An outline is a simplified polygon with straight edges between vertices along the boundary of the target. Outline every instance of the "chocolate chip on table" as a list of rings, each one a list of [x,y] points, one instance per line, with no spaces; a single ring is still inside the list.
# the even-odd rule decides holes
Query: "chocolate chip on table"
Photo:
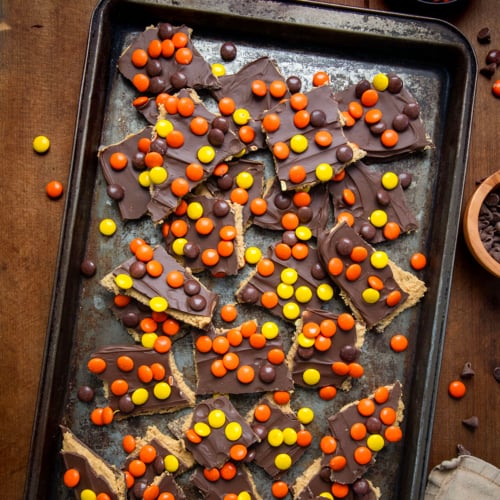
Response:
[[[235,59],[237,54],[237,49],[236,45],[232,42],[227,42],[223,43],[220,49],[220,54],[223,60],[226,61],[231,61]]]
[[[500,382],[500,366],[496,366],[493,371],[493,375],[496,381],[499,382]]]
[[[80,270],[81,272],[84,276],[89,278],[95,275],[96,271],[96,265],[93,261],[89,259],[84,259],[86,260],[83,260],[80,266]]]
[[[481,68],[480,70],[480,74],[488,78],[492,77],[496,71],[497,65],[496,63],[491,63],[486,66]]]
[[[86,386],[81,386],[78,390],[77,395],[78,399],[83,402],[87,402],[87,403],[92,401],[94,397],[94,391],[91,387],[84,385]]]
[[[477,34],[477,39],[479,43],[484,44],[490,43],[491,39],[491,32],[489,28],[487,27],[482,27]]]
[[[492,49],[487,53],[486,58],[486,64],[492,64],[490,63],[500,64],[500,50],[498,49]]]
[[[479,421],[478,417],[474,415],[468,418],[462,420],[462,424],[471,429],[476,429],[479,425]]]
[[[460,376],[461,378],[466,379],[472,378],[475,374],[475,372],[470,362],[466,362],[461,372]]]

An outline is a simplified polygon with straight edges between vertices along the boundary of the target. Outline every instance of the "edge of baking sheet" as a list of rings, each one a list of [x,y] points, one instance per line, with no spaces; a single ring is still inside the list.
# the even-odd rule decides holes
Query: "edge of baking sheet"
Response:
[[[440,275],[438,287],[430,291],[426,300],[435,300],[434,316],[423,318],[423,327],[431,329],[430,343],[416,353],[414,375],[411,385],[419,387],[422,401],[412,401],[406,415],[408,432],[416,433],[412,440],[417,444],[403,464],[400,497],[406,499],[422,498],[426,481],[434,411],[436,400],[458,228],[458,221],[461,205],[466,167],[477,71],[474,53],[469,43],[458,30],[444,21],[309,2],[285,2],[253,0],[252,16],[269,15],[271,3],[281,14],[267,21],[293,23],[295,10],[316,12],[310,22],[316,27],[344,30],[347,44],[351,30],[382,40],[389,35],[407,47],[431,45],[453,51],[456,65],[453,74],[461,85],[450,85],[448,98],[453,119],[461,122],[455,148],[448,148],[441,162],[453,162],[455,175],[438,184],[435,198],[449,204],[446,228],[435,228],[427,240],[437,244],[441,257],[439,268],[430,267],[427,272]],[[73,148],[73,152],[52,297],[52,304],[46,339],[24,496],[32,499],[46,497],[51,479],[44,472],[58,454],[60,445],[59,429],[68,383],[66,353],[71,352],[72,337],[63,333],[72,331],[70,312],[79,298],[79,265],[85,254],[84,234],[89,225],[91,201],[86,193],[93,188],[100,129],[96,117],[102,117],[105,104],[107,80],[102,74],[103,69],[96,67],[94,57],[103,51],[110,52],[110,42],[102,26],[109,12],[120,4],[150,7],[153,11],[165,7],[200,10],[207,4],[204,0],[186,0],[180,5],[176,0],[101,0],[95,9],[91,22]],[[209,7],[235,17],[249,11],[241,6],[248,3],[223,0]],[[398,35],[397,28],[400,23],[418,23],[419,27],[409,40],[408,35]],[[58,372],[66,383],[54,385],[55,376]],[[331,15],[321,16],[322,11]],[[380,19],[384,20],[382,31]]]

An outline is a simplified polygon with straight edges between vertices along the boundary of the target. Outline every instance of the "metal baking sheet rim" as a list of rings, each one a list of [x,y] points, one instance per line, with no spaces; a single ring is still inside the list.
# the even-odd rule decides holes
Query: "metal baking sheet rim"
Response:
[[[85,254],[85,242],[82,238],[83,228],[88,228],[92,201],[87,194],[95,182],[96,156],[100,132],[99,127],[88,127],[96,112],[103,113],[107,78],[102,77],[95,62],[99,55],[109,44],[104,27],[110,11],[119,5],[155,9],[200,8],[205,0],[190,0],[177,7],[177,2],[101,0],[94,12],[90,27],[68,188],[49,319],[31,445],[24,498],[40,498],[40,493],[48,491],[51,480],[45,473],[56,458],[60,447],[59,428],[69,383],[66,356],[72,352],[72,337],[63,333],[71,330],[71,322],[66,312],[77,309],[80,283],[69,278],[79,275],[78,267]],[[436,301],[432,317],[427,319],[432,332],[424,365],[417,366],[411,384],[427,387],[427,391],[421,391],[422,400],[411,405],[406,414],[408,429],[415,420],[418,424],[414,440],[415,448],[403,465],[400,498],[422,498],[426,480],[434,410],[439,376],[459,219],[466,166],[477,71],[474,53],[466,39],[452,26],[443,21],[396,14],[391,14],[313,2],[265,2],[259,0],[251,3],[269,13],[271,4],[280,11],[280,19],[266,19],[271,22],[286,22],[284,18],[297,10],[306,15],[312,8],[324,22],[326,29],[348,30],[356,24],[356,37],[373,36],[382,38],[395,35],[391,28],[410,26],[412,33],[400,36],[404,44],[416,36],[414,43],[433,43],[445,50],[451,50],[466,70],[462,75],[461,84],[445,90],[463,98],[454,111],[459,118],[457,146],[446,160],[454,162],[455,172],[445,193],[452,193],[447,206],[446,235],[442,243],[440,269],[429,270],[439,273],[438,287],[431,292]],[[245,15],[231,1],[218,3],[217,9],[229,9],[225,15]],[[375,16],[387,23],[389,32],[380,31],[380,22],[369,23]],[[428,41],[429,33],[437,34],[442,38]],[[425,29],[412,31],[415,24]],[[88,165],[94,165],[94,170],[89,173]],[[454,216],[457,220],[456,224],[451,223]],[[260,9],[253,9],[254,16]]]

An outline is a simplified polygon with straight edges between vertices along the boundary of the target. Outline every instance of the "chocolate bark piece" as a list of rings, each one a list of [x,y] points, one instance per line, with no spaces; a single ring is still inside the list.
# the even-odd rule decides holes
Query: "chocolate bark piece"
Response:
[[[162,166],[167,170],[168,176],[164,182],[152,185],[151,198],[148,209],[154,222],[160,222],[179,205],[180,198],[199,185],[211,175],[216,165],[231,158],[244,150],[244,145],[233,131],[228,129],[223,131],[217,123],[218,117],[206,108],[194,90],[190,89],[182,89],[175,97],[180,101],[191,101],[194,109],[193,113],[186,116],[180,112],[167,114],[164,108],[160,105],[160,113],[155,126],[157,140],[166,142],[166,150],[161,152],[163,160]],[[194,133],[191,128],[191,122],[201,118],[206,122],[207,128],[205,133]],[[170,128],[177,134],[182,134],[183,143],[179,145],[169,145]],[[186,184],[186,193],[180,195],[172,190],[173,182],[178,183],[180,178]],[[202,175],[193,177],[187,174],[187,167],[192,164],[202,167]],[[217,141],[212,140],[212,134],[217,131]]]
[[[186,197],[186,211],[181,214],[172,214],[167,220],[170,230],[165,238],[165,244],[168,252],[182,263],[184,267],[189,268],[191,272],[198,273],[207,270],[214,276],[220,277],[237,275],[239,269],[244,266],[244,250],[242,206],[225,200],[200,195]],[[213,226],[208,233],[200,232],[199,224],[202,219]],[[180,223],[187,231],[177,232],[175,228]],[[207,261],[206,256],[209,252],[213,258]],[[221,249],[221,245],[226,248]]]
[[[263,115],[276,115],[279,119],[279,127],[274,131],[266,130],[266,142],[273,155],[276,173],[283,190],[293,189],[328,181],[350,164],[364,157],[364,152],[358,148],[357,144],[350,142],[343,133],[338,104],[334,97],[333,92],[330,86],[324,85],[304,93],[306,106],[302,109],[296,110],[292,105],[294,97],[282,101]],[[290,177],[290,170],[297,165],[302,166],[306,174],[303,180],[294,181]],[[308,124],[304,126],[297,126],[295,120],[296,114],[306,112],[310,118]],[[285,144],[290,153],[284,156],[276,155],[276,144]],[[328,143],[323,143],[318,140],[317,133],[327,134],[332,140]],[[318,170],[325,170],[322,175]]]
[[[240,286],[236,293],[237,302],[258,305],[268,310],[271,314],[288,321],[296,321],[304,309],[320,309],[332,299],[334,291],[333,284],[320,263],[316,248],[306,242],[299,242],[292,246],[282,242],[270,246],[265,257],[257,264],[256,268]],[[292,253],[296,244],[307,249],[307,256],[300,258],[295,258]],[[282,259],[276,256],[277,245],[287,248],[291,256],[287,259]],[[265,298],[269,298],[275,302],[269,303]]]
[[[114,466],[108,463],[74,435],[71,430],[61,425],[62,438],[63,436],[61,453],[66,469],[75,469],[79,472],[80,478],[78,484],[74,487],[75,497],[80,498],[80,494],[83,490],[88,489],[92,491],[97,495],[101,492],[107,494],[111,500],[119,500],[126,498],[127,490],[123,473]]]
[[[248,201],[242,205],[243,228],[247,227],[252,216],[250,204],[253,199],[262,197],[264,186],[264,166],[263,162],[244,159],[240,159],[234,161],[226,162],[227,168],[219,168],[209,177],[205,183],[205,187],[212,197],[230,200],[234,189],[244,189],[248,194]]]
[[[231,449],[236,445],[242,445],[247,449],[260,440],[242,416],[226,396],[217,396],[199,402],[191,413],[170,423],[169,428],[175,436],[183,439],[186,449],[190,451],[197,463],[204,467],[211,468],[215,467],[220,468],[231,458]],[[231,438],[226,438],[226,431]],[[241,456],[242,461],[247,457]]]
[[[150,461],[144,462],[146,467],[144,474],[139,478],[137,478],[133,486],[128,492],[128,499],[133,500],[143,497],[142,493],[148,486],[155,485],[159,487],[161,492],[166,491],[174,494],[175,498],[185,498],[181,489],[174,480],[174,476],[178,476],[194,466],[194,460],[190,453],[185,450],[181,442],[163,433],[153,426],[149,426],[144,437],[137,438],[135,451],[128,456],[123,466],[124,471],[128,470],[130,463],[135,460],[140,459],[140,454],[142,449],[147,446],[149,450],[154,449],[155,457]]]
[[[98,158],[108,187],[113,186],[115,191],[118,187],[123,193],[123,197],[115,198],[123,220],[136,220],[147,214],[151,196],[148,188],[142,186],[139,182],[139,176],[146,167],[144,163],[144,158],[147,151],[142,151],[139,147],[139,141],[142,139],[150,140],[153,133],[153,127],[146,127],[138,133],[126,137],[123,141],[100,149],[98,153]],[[119,170],[111,166],[111,161],[112,155],[121,154],[126,162],[124,168]]]
[[[341,289],[340,296],[351,309],[356,319],[365,323],[368,328],[373,328],[379,331],[383,331],[397,315],[406,309],[415,305],[423,296],[426,290],[425,284],[414,275],[402,269],[390,260],[386,252],[374,249],[346,223],[342,222],[327,232],[320,234],[318,238],[318,254],[321,262],[331,278]],[[359,276],[355,279],[349,277],[349,272],[359,265]],[[353,248],[360,257],[352,253]]]
[[[255,453],[253,462],[265,470],[273,479],[277,479],[284,475],[303,455],[307,451],[307,446],[298,446],[295,434],[305,429],[289,406],[280,407],[273,403],[270,397],[264,396],[256,405],[249,415],[249,420],[254,431],[262,441],[254,446]],[[255,409],[264,407],[268,409],[267,419],[257,417]]]
[[[388,84],[386,89],[382,91],[376,90],[373,83],[363,80],[335,94],[341,112],[349,114],[344,127],[344,133],[347,138],[366,152],[366,160],[383,160],[387,161],[403,157],[411,153],[428,149],[433,147],[432,139],[427,135],[420,113],[420,107],[418,102],[404,85],[402,80],[399,76],[392,74],[387,74]],[[398,133],[398,141],[394,146],[388,147],[381,142],[382,136],[388,129]],[[362,105],[362,91],[376,92],[378,99],[376,103],[370,106]],[[382,113],[379,122],[369,123],[365,120],[367,112],[375,109]],[[351,103],[356,103],[361,109],[361,116],[350,114],[348,110]],[[349,126],[350,121],[354,121],[353,125]]]
[[[261,116],[264,111],[268,110],[278,103],[282,98],[286,98],[290,95],[288,90],[280,97],[273,97],[269,91],[269,86],[272,82],[277,81],[284,82],[285,80],[276,62],[271,58],[264,56],[248,63],[240,69],[237,73],[230,75],[226,75],[219,77],[219,81],[221,88],[212,92],[218,102],[224,97],[230,98],[234,101],[236,109],[242,109],[248,111],[250,117],[247,123],[237,123],[231,120],[233,127],[237,130],[244,125],[250,126],[254,130],[255,134],[253,141],[247,144],[247,148],[251,151],[265,148],[265,139],[261,129]],[[252,81],[259,80],[265,83],[267,87],[267,92],[262,96],[256,96],[252,91]]]
[[[242,335],[242,326],[237,326],[229,330],[209,328],[205,331],[193,331],[194,357],[197,376],[196,394],[212,394],[216,393],[235,394],[253,393],[279,390],[288,391],[293,389],[293,381],[286,361],[281,335],[276,324],[277,334],[266,335],[260,331],[256,321],[250,321],[245,324],[253,326],[251,336]],[[255,377],[249,382],[241,382],[238,377],[238,368],[243,367],[252,367]],[[202,352],[197,346],[197,341],[202,336],[204,341],[208,336],[212,342],[212,348],[207,352]],[[212,372],[213,363],[228,365],[227,372],[222,376],[215,376]],[[283,360],[279,364],[273,356],[282,353]],[[223,341],[227,347],[221,351],[217,346]],[[236,341],[230,342],[235,335],[235,331],[240,343],[236,345]],[[223,363],[229,359],[237,362]],[[220,351],[215,353],[214,349]]]
[[[345,373],[337,373],[332,369],[333,363],[340,362],[344,366],[348,367],[352,363],[358,360],[366,329],[365,326],[353,320],[353,327],[348,330],[343,330],[337,323],[338,315],[322,310],[308,310],[303,311],[301,318],[297,321],[296,336],[288,354],[287,358],[295,385],[310,388],[318,388],[331,385],[344,390],[349,390],[351,386],[349,371]],[[304,325],[312,325],[319,333],[314,337],[308,337],[303,334]],[[331,335],[331,324],[335,326],[333,336],[322,335],[329,329],[328,335]],[[331,343],[329,347],[325,347],[325,339],[329,339]],[[322,329],[323,322],[328,322],[329,326],[324,326],[324,333]]]
[[[269,180],[263,197],[267,204],[267,211],[261,215],[254,215],[252,221],[254,225],[268,229],[280,231],[285,230],[282,223],[282,218],[288,214],[293,214],[297,217],[299,226],[305,226],[310,229],[313,236],[316,236],[318,232],[325,229],[328,221],[329,213],[328,192],[326,184],[321,184],[308,188],[286,191],[282,191],[280,183],[277,177]],[[309,200],[306,204],[304,200]]]
[[[197,489],[201,492],[202,496],[205,500],[218,500],[232,494],[238,495],[244,492],[249,493],[252,499],[259,500],[262,498],[258,492],[252,476],[248,468],[241,464],[236,466],[236,474],[232,477],[228,479],[221,477],[215,481],[210,481],[204,476],[202,468],[197,468],[191,477],[191,481]]]
[[[126,290],[121,289],[116,282],[117,276],[122,275],[131,276],[131,268],[138,260],[135,256],[122,263],[100,281],[104,287],[116,294],[124,294],[134,298],[143,304],[149,306],[150,300],[159,297],[165,298],[168,304],[166,313],[176,319],[201,329],[210,323],[218,300],[218,295],[209,290],[193,277],[191,273],[177,262],[163,247],[159,246],[154,249],[153,259],[162,265],[163,270],[160,276],[153,277],[146,273],[140,278],[132,278],[132,287]],[[179,272],[183,277],[183,286],[175,288],[167,284],[166,277],[171,272]]]
[[[296,500],[319,500],[325,497],[327,493],[331,496],[331,490],[333,483],[330,478],[330,470],[328,466],[321,466],[321,457],[315,460],[295,482],[292,486],[292,490],[294,494],[293,498]],[[380,489],[372,484],[371,481],[362,478],[347,486],[349,490],[347,494],[344,498],[347,500],[377,500],[381,497]]]
[[[383,451],[383,447],[391,444],[394,440],[390,433],[398,427],[403,418],[404,406],[402,399],[402,386],[397,380],[394,384],[382,387],[366,398],[348,404],[337,413],[328,418],[329,431],[336,441],[337,446],[334,453],[322,456],[321,467],[329,466],[333,457],[343,456],[346,461],[345,467],[340,470],[330,469],[330,481],[346,484],[351,484],[362,477],[375,461],[378,452]],[[355,458],[355,453],[360,447],[370,451],[371,459],[365,463],[359,463]],[[351,429],[354,424],[364,426],[366,433],[365,437],[356,440],[351,437]],[[370,413],[365,409],[371,404]],[[372,438],[377,445],[373,446]]]
[[[373,245],[386,240],[385,226],[396,223],[403,234],[417,229],[418,223],[414,214],[407,205],[405,195],[397,176],[391,172],[386,173],[398,182],[388,188],[383,184],[384,172],[371,170],[362,162],[358,162],[345,169],[345,176],[339,181],[332,180],[329,184],[329,191],[331,195],[335,215],[350,213],[354,219],[354,230]],[[372,222],[373,216],[377,214],[386,218],[386,222]]]
[[[104,361],[105,369],[101,373],[95,374],[104,382],[104,391],[110,407],[116,412],[115,419],[126,418],[131,416],[173,412],[194,405],[195,401],[195,395],[185,382],[182,374],[176,365],[172,351],[163,353],[139,346],[117,345],[105,346],[91,354],[90,359],[98,358]],[[131,358],[133,368],[127,371],[121,368],[119,360],[124,357]],[[122,381],[119,387],[126,387],[126,392],[120,391],[114,391],[113,384],[116,380]],[[151,372],[149,380],[139,376],[139,370],[145,370]],[[153,373],[150,367],[154,364],[160,369]]]
[[[125,49],[118,61],[118,69],[123,76],[134,84],[134,76],[141,75],[150,81],[145,91],[150,94],[158,94],[162,92],[169,92],[188,87],[196,89],[215,89],[220,87],[219,82],[212,72],[210,66],[194,46],[191,39],[192,29],[184,25],[178,26],[169,26],[168,33],[163,27],[168,23],[162,23],[157,26],[148,27],[134,39],[130,46]],[[172,46],[172,38],[178,33],[186,34],[187,40],[186,46],[173,50],[171,55],[164,47],[168,45]],[[147,61],[143,66],[139,67],[132,62],[132,56],[136,50],[146,51]],[[187,64],[177,62],[176,54],[179,50],[188,48],[192,54],[192,60]],[[152,42],[160,47],[160,52],[152,55],[148,48]],[[137,90],[143,92],[142,88]]]

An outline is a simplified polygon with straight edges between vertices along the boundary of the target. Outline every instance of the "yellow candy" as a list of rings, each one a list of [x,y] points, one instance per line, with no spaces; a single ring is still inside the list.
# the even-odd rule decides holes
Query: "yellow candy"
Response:
[[[299,409],[297,413],[297,417],[302,424],[307,424],[311,423],[314,419],[314,412],[311,408],[307,407],[303,407]]]
[[[327,182],[331,180],[334,174],[334,172],[333,168],[330,164],[324,163],[322,163],[316,166],[315,172],[317,179],[321,182]]]
[[[316,294],[319,299],[323,301],[328,301],[332,299],[334,295],[334,290],[332,286],[328,284],[324,283],[319,285],[316,291]]]
[[[294,293],[294,287],[285,283],[279,283],[277,287],[276,286],[276,291],[279,297],[284,300],[287,300],[292,297]]]
[[[297,433],[294,428],[288,427],[284,429],[283,430],[283,442],[287,445],[291,446],[295,444],[297,440]]]
[[[298,336],[297,341],[300,346],[304,348],[308,348],[314,346],[315,342],[315,339],[306,336],[302,333],[301,332]]]
[[[300,308],[297,304],[293,302],[286,303],[283,307],[282,311],[285,318],[290,320],[294,320],[298,318],[300,314],[301,313]]]
[[[99,225],[99,230],[102,234],[106,236],[110,236],[114,234],[116,232],[117,226],[115,222],[111,219],[107,218],[102,220],[101,221]]]
[[[389,190],[395,189],[398,185],[399,183],[399,179],[397,175],[393,172],[387,172],[383,174],[381,181],[382,186],[386,189]]]
[[[329,500],[335,500],[332,494],[328,492],[321,492],[319,495],[320,497],[325,498]]]
[[[125,274],[118,274],[114,279],[115,283],[120,289],[125,290],[132,288],[133,284],[133,280],[129,275]]]
[[[267,436],[267,440],[270,445],[271,446],[275,447],[279,447],[283,442],[284,438],[283,433],[280,429],[276,428],[274,428],[269,431]]]
[[[372,434],[368,437],[367,441],[367,445],[369,449],[375,452],[379,451],[384,447],[385,443],[384,438],[379,434]]]
[[[151,298],[149,302],[149,305],[152,311],[157,312],[164,312],[168,307],[168,302],[165,298],[160,296],[156,296],[156,297]]]
[[[202,437],[206,437],[210,435],[212,431],[211,432],[211,428],[207,423],[203,422],[196,422],[193,427],[193,428],[196,433],[197,434]]]
[[[188,204],[187,209],[187,214],[190,219],[195,220],[196,220],[203,216],[204,211],[203,206],[200,202],[192,202]]]
[[[95,492],[89,489],[85,489],[81,491],[80,496],[80,500],[96,500],[97,496]]]
[[[154,166],[156,167],[151,168],[149,172],[149,177],[152,183],[155,184],[161,184],[166,181],[168,177],[168,173],[166,169],[164,167],[158,166]]]
[[[187,243],[187,239],[183,238],[177,238],[173,241],[172,245],[172,249],[175,254],[178,255],[182,256],[184,253],[184,247]]]
[[[45,136],[41,135],[36,137],[35,137],[33,141],[33,148],[36,153],[43,154],[47,152],[49,150],[50,146],[50,140]]]
[[[164,400],[169,398],[171,394],[171,386],[166,382],[159,382],[154,386],[153,393],[156,398],[160,400]]]
[[[213,63],[211,66],[211,70],[213,75],[217,77],[224,76],[226,73],[226,69],[225,69],[224,65],[223,65],[219,63]]]
[[[312,237],[312,232],[310,228],[306,226],[299,226],[295,229],[295,233],[298,239],[303,241],[307,241],[311,239]]]
[[[151,185],[151,179],[149,173],[149,171],[143,171],[139,174],[138,178],[138,182],[142,187],[147,188]]]
[[[211,410],[208,416],[208,422],[211,427],[216,428],[220,428],[224,425],[226,421],[226,417],[224,412],[222,410],[218,409],[213,409],[215,410]]]
[[[144,404],[148,401],[149,397],[149,395],[148,391],[144,388],[139,388],[132,392],[131,399],[134,404],[139,406]]]
[[[387,75],[382,73],[377,73],[379,74],[375,75],[372,81],[373,87],[378,91],[383,91],[387,89],[389,83],[389,79]]]
[[[160,119],[157,123],[155,127],[157,133],[160,137],[164,138],[174,129],[173,125],[170,121],[165,119]]]
[[[296,289],[295,293],[295,297],[297,301],[301,303],[305,303],[309,302],[312,298],[313,297],[313,293],[311,289],[309,287],[305,286],[300,286]]]
[[[243,432],[242,427],[240,423],[234,421],[227,424],[225,428],[225,434],[226,438],[230,441],[237,441],[241,437]]]
[[[369,304],[373,304],[379,301],[380,297],[380,294],[378,290],[371,288],[366,288],[362,293],[362,297],[365,302]]]
[[[277,469],[282,470],[287,470],[291,467],[292,463],[292,459],[291,459],[290,455],[283,453],[276,455],[274,463]]]
[[[144,333],[141,338],[141,343],[143,347],[148,348],[153,348],[155,342],[158,337],[159,336],[155,333],[150,332],[152,333]]]
[[[206,164],[210,163],[215,157],[215,149],[211,146],[202,146],[198,151],[197,153],[197,157],[200,162]]]
[[[253,186],[254,180],[253,175],[248,172],[240,172],[236,177],[235,181],[237,186],[244,189],[249,189]]]
[[[241,108],[237,108],[233,113],[233,120],[235,124],[242,126],[242,125],[246,125],[250,119],[250,114],[248,110]]]
[[[250,264],[255,264],[261,260],[262,256],[262,251],[257,247],[250,247],[245,250],[245,261]]]
[[[320,373],[317,369],[311,368],[304,370],[303,377],[303,381],[308,385],[315,385],[319,382],[321,377]]]
[[[237,500],[252,500],[252,497],[250,493],[246,491],[243,491],[239,493],[237,497]]]
[[[388,264],[389,260],[388,255],[383,251],[376,251],[371,255],[370,260],[370,262],[373,267],[377,269],[381,269],[385,268]]]
[[[377,209],[372,212],[369,218],[370,222],[376,227],[380,228],[384,226],[387,222],[388,218],[387,214],[384,210]]]
[[[279,333],[279,329],[278,325],[274,322],[272,321],[268,321],[263,324],[261,328],[261,332],[264,336],[265,338],[269,340],[273,339],[277,337]]]
[[[169,454],[165,456],[164,460],[165,470],[171,473],[175,473],[179,468],[180,464],[178,458],[171,454]]]
[[[281,281],[286,284],[292,285],[296,282],[298,278],[298,274],[296,270],[292,268],[286,268],[282,270],[280,277],[281,277]]]
[[[307,150],[308,146],[308,141],[307,139],[304,135],[300,134],[296,134],[291,138],[290,143],[290,149],[294,152],[298,154],[302,153]]]

